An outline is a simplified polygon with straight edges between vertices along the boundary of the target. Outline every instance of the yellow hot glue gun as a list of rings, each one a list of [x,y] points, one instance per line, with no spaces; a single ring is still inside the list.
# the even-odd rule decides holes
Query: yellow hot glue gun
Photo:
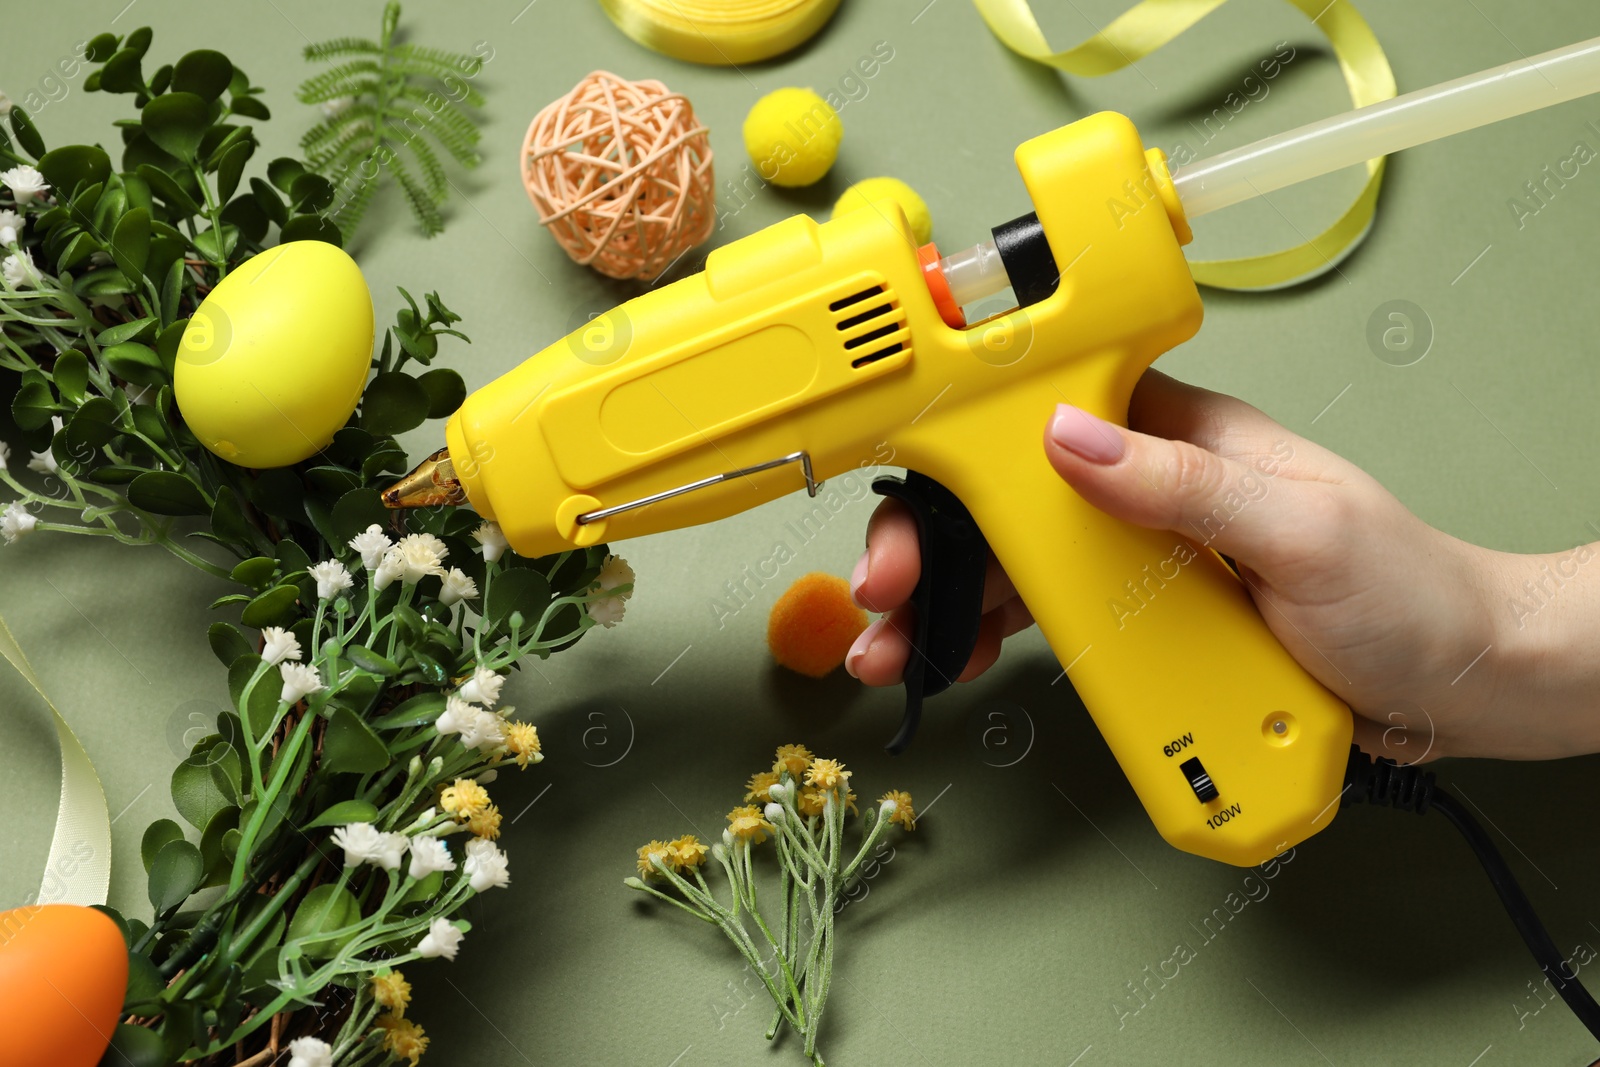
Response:
[[[908,743],[923,698],[945,689],[964,667],[976,637],[987,549],[1005,567],[1162,836],[1180,849],[1234,864],[1257,865],[1328,824],[1337,805],[1352,736],[1351,712],[1302,669],[1272,636],[1238,577],[1218,554],[1177,534],[1134,527],[1108,517],[1074,494],[1047,463],[1040,440],[1050,412],[1063,400],[1124,425],[1133,386],[1155,358],[1198,331],[1203,307],[1183,254],[1192,215],[1440,135],[1508,114],[1484,105],[1452,83],[1348,114],[1307,143],[1302,130],[1186,168],[1176,187],[1160,150],[1146,150],[1131,121],[1112,112],[1095,115],[1023,143],[1015,157],[1035,211],[994,230],[994,240],[942,261],[931,246],[919,249],[899,208],[887,202],[822,223],[797,215],[711,252],[703,271],[627,301],[468,397],[447,425],[447,446],[384,495],[391,506],[463,501],[500,525],[514,550],[531,556],[714,521],[858,467],[891,448],[907,479],[878,479],[874,488],[906,500],[918,517],[923,557],[905,720],[891,751]],[[1018,307],[969,325],[960,307],[1009,283]],[[1479,78],[1506,85],[1505,67]]]

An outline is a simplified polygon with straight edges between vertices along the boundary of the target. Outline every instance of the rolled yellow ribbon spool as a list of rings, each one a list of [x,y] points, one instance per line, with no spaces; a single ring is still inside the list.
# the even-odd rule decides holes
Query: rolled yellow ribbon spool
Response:
[[[599,0],[603,10],[622,31],[641,45],[681,60],[710,65],[732,66],[764,60],[791,50],[814,35],[833,14],[840,0]]]

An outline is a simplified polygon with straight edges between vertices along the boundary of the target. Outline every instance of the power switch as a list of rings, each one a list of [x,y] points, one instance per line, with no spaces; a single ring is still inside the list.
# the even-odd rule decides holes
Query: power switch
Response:
[[[1204,768],[1199,758],[1192,758],[1180,764],[1180,769],[1199,800],[1203,803],[1209,802],[1217,798],[1219,794],[1210,776]]]

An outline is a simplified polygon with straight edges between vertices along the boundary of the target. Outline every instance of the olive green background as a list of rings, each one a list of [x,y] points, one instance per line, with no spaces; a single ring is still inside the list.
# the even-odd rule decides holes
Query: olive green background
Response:
[[[872,504],[859,496],[803,547],[785,528],[808,508],[798,495],[715,526],[616,545],[640,576],[626,620],[512,682],[511,699],[546,736],[547,762],[497,785],[515,883],[468,908],[475,926],[458,961],[409,968],[437,1064],[799,1064],[796,1042],[762,1043],[769,1011],[718,934],[642,903],[620,885],[640,842],[696,829],[709,836],[776,743],[798,740],[851,763],[864,793],[903,786],[932,811],[841,918],[842,944],[823,1049],[836,1065],[1119,1064],[1588,1063],[1595,1045],[1558,1002],[1534,1015],[1536,972],[1472,857],[1444,821],[1355,808],[1266,879],[1176,852],[1160,841],[1036,632],[1013,639],[998,669],[934,702],[913,752],[893,761],[879,750],[899,718],[899,691],[864,691],[841,673],[817,683],[775,671],[762,645],[767,608],[782,587],[808,569],[850,572]],[[477,387],[633,290],[570,264],[541,229],[517,178],[517,146],[534,112],[596,67],[685,91],[712,132],[719,179],[743,177],[739,123],[758,95],[787,84],[851,91],[839,164],[817,189],[722,195],[719,244],[800,210],[823,212],[849,181],[881,173],[905,177],[927,198],[943,247],[962,247],[1029,207],[1009,155],[1020,140],[1104,107],[1129,112],[1152,144],[1216,152],[1346,107],[1337,65],[1306,18],[1277,0],[1235,0],[1135,69],[1086,82],[1006,53],[965,0],[847,0],[825,31],[796,55],[739,70],[691,67],[636,47],[587,0],[407,5],[416,40],[463,50],[487,41],[482,168],[460,176],[445,235],[426,242],[389,190],[355,242],[382,322],[393,318],[397,286],[440,290],[474,340],[444,355]],[[1377,224],[1364,246],[1324,280],[1266,296],[1209,293],[1202,335],[1159,363],[1169,373],[1239,395],[1370,471],[1428,521],[1464,539],[1515,551],[1553,550],[1593,539],[1600,514],[1593,294],[1600,163],[1591,163],[1520,229],[1506,202],[1580,140],[1600,148],[1600,98],[1421,147],[1392,162]],[[137,844],[146,823],[172,813],[166,782],[184,747],[226,700],[223,672],[206,647],[207,604],[223,587],[164,555],[83,539],[37,536],[0,552],[0,608],[100,769],[116,825],[112,903],[135,915],[147,911]],[[58,97],[34,116],[48,142],[105,141],[129,102],[48,79],[85,36],[153,25],[157,63],[199,46],[223,49],[269,91],[255,173],[315,120],[293,97],[307,40],[375,32],[379,6],[286,0],[247,5],[100,1],[19,8],[0,37],[0,90]],[[1600,943],[1600,829],[1594,822],[1596,757],[1548,765],[1448,762],[1438,770],[1479,807],[1563,949]],[[1404,91],[1600,34],[1600,10],[1582,0],[1365,0]],[[2,677],[0,905],[20,903],[38,884],[55,804],[58,761],[43,711],[16,677]],[[1359,183],[1349,172],[1199,221],[1198,256],[1287,246],[1330,222]],[[1397,368],[1368,347],[1368,318],[1392,299],[1423,308],[1432,338],[1420,363]],[[1052,41],[1074,42],[1115,17],[1123,0],[1038,4]],[[787,538],[799,557],[719,624],[712,602]],[[1138,1012],[1131,991],[1183,941],[1196,956]],[[1194,128],[1232,93],[1255,94],[1207,145]],[[869,81],[841,83],[880,40],[894,55]],[[1245,81],[1282,40],[1296,52],[1273,81]],[[1196,930],[1219,907],[1230,918],[1209,943]],[[1428,723],[1411,722],[1406,737],[1425,748]]]

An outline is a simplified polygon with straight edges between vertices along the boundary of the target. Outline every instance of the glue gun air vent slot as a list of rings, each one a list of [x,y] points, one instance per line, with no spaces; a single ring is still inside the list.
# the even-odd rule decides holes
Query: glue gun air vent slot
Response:
[[[906,317],[897,305],[893,291],[881,284],[871,286],[832,301],[828,308],[835,314],[836,328],[842,335],[843,346],[848,354],[864,349],[852,359],[852,367],[859,368],[907,348]]]

